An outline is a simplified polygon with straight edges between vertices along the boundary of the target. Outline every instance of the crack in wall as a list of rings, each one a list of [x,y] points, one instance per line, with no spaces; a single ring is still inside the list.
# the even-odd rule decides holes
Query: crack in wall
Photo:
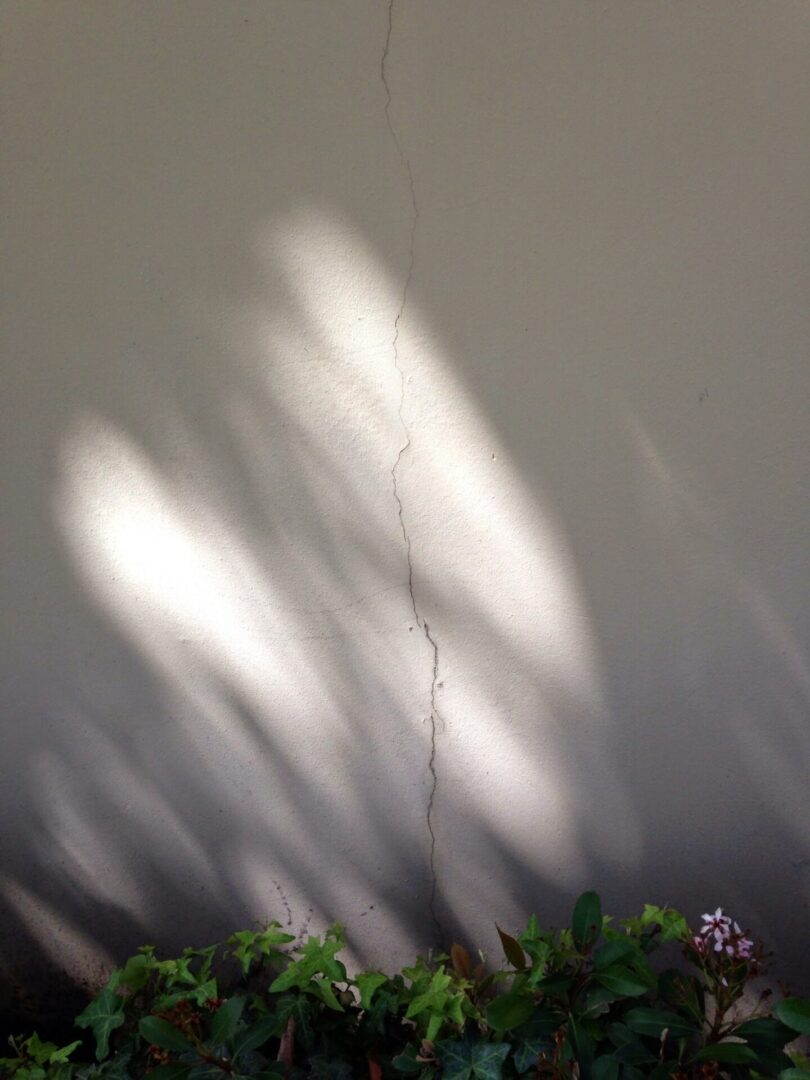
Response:
[[[393,496],[396,503],[401,531],[406,550],[409,595],[416,625],[421,629],[433,652],[433,659],[430,689],[430,754],[428,763],[431,785],[426,811],[426,824],[430,839],[429,866],[431,885],[429,911],[440,944],[446,936],[437,913],[438,879],[436,868],[436,838],[433,821],[434,804],[438,783],[436,767],[436,744],[437,722],[443,722],[436,705],[439,667],[439,650],[428,623],[420,613],[415,595],[411,539],[406,525],[404,509],[399,487],[398,474],[403,457],[411,446],[410,432],[404,418],[405,386],[405,373],[400,363],[399,350],[400,323],[403,317],[413,276],[416,234],[419,220],[419,212],[412,169],[409,160],[404,151],[391,118],[392,95],[387,76],[387,69],[393,25],[394,0],[389,0],[387,32],[380,64],[380,77],[386,95],[385,110],[386,124],[407,178],[412,212],[407,269],[399,307],[394,321],[392,343],[393,362],[400,378],[400,397],[398,407],[398,416],[405,437],[391,470]]]

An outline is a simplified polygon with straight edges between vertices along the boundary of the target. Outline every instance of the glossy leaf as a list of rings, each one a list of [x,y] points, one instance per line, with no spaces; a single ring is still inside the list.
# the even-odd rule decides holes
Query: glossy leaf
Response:
[[[795,1031],[806,1035],[810,1034],[810,1000],[799,998],[787,998],[775,1005],[774,1012],[779,1020]]]
[[[526,957],[520,944],[516,939],[504,931],[496,924],[496,929],[499,935],[503,949],[505,957],[510,964],[518,970],[523,970],[526,966]]]
[[[211,1026],[211,1039],[215,1045],[223,1044],[232,1038],[236,1031],[246,1002],[245,997],[232,997],[221,1005],[214,1015]]]
[[[495,998],[486,1009],[486,1020],[489,1026],[499,1031],[510,1031],[525,1023],[531,1016],[534,1009],[534,1003],[531,997],[523,994],[509,993]]]
[[[748,1064],[757,1062],[757,1055],[750,1047],[743,1043],[722,1042],[707,1045],[694,1055],[693,1061],[700,1062],[713,1062],[733,1064]]]
[[[640,1007],[629,1011],[625,1017],[625,1022],[630,1029],[638,1034],[659,1038],[666,1028],[671,1037],[678,1038],[695,1034],[699,1029],[696,1022],[671,1012]]]
[[[572,923],[572,931],[574,943],[580,951],[587,951],[595,942],[601,933],[602,925],[602,915],[600,898],[596,892],[589,891],[582,894],[577,901],[574,909]]]
[[[181,1052],[186,1052],[194,1049],[194,1047],[181,1031],[164,1019],[153,1015],[142,1017],[137,1028],[141,1036],[148,1044],[157,1046],[166,1050]]]

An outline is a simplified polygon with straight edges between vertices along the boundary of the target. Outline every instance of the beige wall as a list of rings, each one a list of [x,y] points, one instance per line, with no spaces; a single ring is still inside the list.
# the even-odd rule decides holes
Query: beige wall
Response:
[[[810,891],[808,505],[810,429],[810,5],[779,0],[418,2],[183,0],[3,3],[5,188],[2,500],[3,934],[7,967],[49,960],[88,977],[147,939],[167,946],[207,940],[258,917],[345,921],[359,961],[394,965],[443,933],[490,942],[492,919],[516,927],[531,909],[548,921],[564,917],[577,891],[593,885],[619,914],[649,900],[679,904],[693,917],[720,903],[775,944],[787,966],[807,944]]]

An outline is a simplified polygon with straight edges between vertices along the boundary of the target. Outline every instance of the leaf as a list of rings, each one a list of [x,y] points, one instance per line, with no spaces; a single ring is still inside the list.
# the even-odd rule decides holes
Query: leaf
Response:
[[[455,943],[451,946],[450,955],[454,970],[464,979],[471,979],[472,975],[472,962],[468,951],[461,944]]]
[[[133,994],[142,989],[148,980],[150,972],[154,965],[150,957],[142,953],[129,958],[120,974],[119,985],[126,985]]]
[[[810,1000],[799,998],[787,998],[775,1005],[774,1012],[779,1020],[795,1031],[805,1035],[810,1034]]]
[[[602,921],[601,903],[597,893],[590,891],[582,894],[577,901],[573,912],[572,927],[573,940],[577,948],[583,952],[588,950],[595,942],[601,933]]]
[[[148,1044],[157,1046],[166,1050],[184,1052],[195,1049],[189,1041],[179,1030],[163,1018],[152,1015],[148,1015],[142,1018],[139,1023],[138,1028],[140,1035]]]
[[[757,1054],[748,1046],[743,1043],[722,1042],[707,1045],[695,1054],[692,1060],[696,1062],[705,1061],[735,1064],[745,1064],[757,1062]]]
[[[81,1028],[91,1028],[96,1038],[96,1057],[100,1062],[109,1054],[109,1039],[112,1032],[124,1023],[123,1001],[113,990],[108,987],[99,994],[75,1020],[76,1025]]]
[[[530,1017],[534,1009],[534,1003],[531,997],[523,994],[507,993],[496,998],[491,1002],[486,1011],[486,1021],[489,1026],[499,1031],[510,1031],[525,1023]]]
[[[344,965],[335,959],[336,954],[343,948],[343,939],[327,936],[322,943],[318,937],[310,937],[301,950],[301,958],[290,963],[287,969],[276,978],[269,988],[272,994],[296,987],[303,989],[316,974],[321,974],[333,982],[346,982],[346,973]]]
[[[462,1041],[443,1041],[438,1044],[439,1055],[443,1066],[442,1074],[443,1080],[467,1080],[472,1077],[476,1080],[501,1080],[503,1063],[508,1055],[511,1047],[508,1043],[490,1043],[466,1039]]]
[[[233,1056],[236,1060],[241,1054],[258,1049],[266,1043],[278,1030],[278,1020],[276,1016],[270,1016],[262,1019],[247,1029],[236,1041],[233,1048]]]
[[[356,976],[355,982],[360,992],[360,1004],[363,1009],[368,1009],[371,1004],[372,999],[376,990],[388,981],[388,977],[382,973],[376,972],[363,973]]]
[[[421,1071],[421,1064],[416,1061],[416,1050],[413,1046],[408,1046],[403,1053],[398,1055],[392,1059],[392,1064],[399,1072],[414,1073]]]
[[[730,1033],[734,1036],[748,1040],[752,1045],[780,1049],[796,1038],[796,1033],[789,1027],[777,1019],[769,1017],[762,1017],[743,1022]]]
[[[610,1055],[602,1055],[594,1060],[590,1069],[590,1074],[591,1080],[617,1080],[619,1072],[619,1063]]]
[[[609,968],[615,964],[632,959],[637,959],[642,954],[638,946],[628,938],[618,938],[606,942],[594,953],[594,970],[601,970]]]
[[[791,1068],[787,1068],[779,1074],[779,1080],[810,1080],[810,1071],[797,1067],[793,1067]]]
[[[545,995],[561,995],[566,993],[571,987],[574,981],[572,976],[561,973],[554,973],[538,981],[536,985]]]
[[[503,949],[505,957],[510,964],[518,970],[523,970],[526,966],[526,958],[522,948],[518,941],[513,937],[504,931],[496,924],[496,929],[499,935]]]
[[[179,1062],[160,1064],[149,1073],[149,1080],[187,1080],[193,1067],[191,1064]]]
[[[664,1029],[668,1029],[670,1036],[678,1038],[695,1034],[699,1029],[694,1021],[683,1017],[676,1013],[640,1007],[629,1011],[625,1017],[625,1022],[630,1029],[638,1034],[649,1036],[660,1039]]]
[[[232,997],[221,1005],[213,1017],[211,1027],[211,1039],[214,1044],[219,1045],[226,1043],[235,1033],[247,999],[243,997]]]
[[[650,988],[631,969],[615,965],[613,967],[596,973],[597,981],[621,997],[629,997],[638,996],[647,992]]]

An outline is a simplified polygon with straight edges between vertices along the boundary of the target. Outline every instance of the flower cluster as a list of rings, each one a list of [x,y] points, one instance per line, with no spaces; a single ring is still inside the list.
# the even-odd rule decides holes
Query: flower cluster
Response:
[[[754,959],[754,942],[745,936],[738,923],[724,914],[720,907],[712,914],[703,914],[702,919],[704,924],[699,935],[694,936],[692,943],[697,952],[704,957],[713,952],[733,960],[746,961]]]

